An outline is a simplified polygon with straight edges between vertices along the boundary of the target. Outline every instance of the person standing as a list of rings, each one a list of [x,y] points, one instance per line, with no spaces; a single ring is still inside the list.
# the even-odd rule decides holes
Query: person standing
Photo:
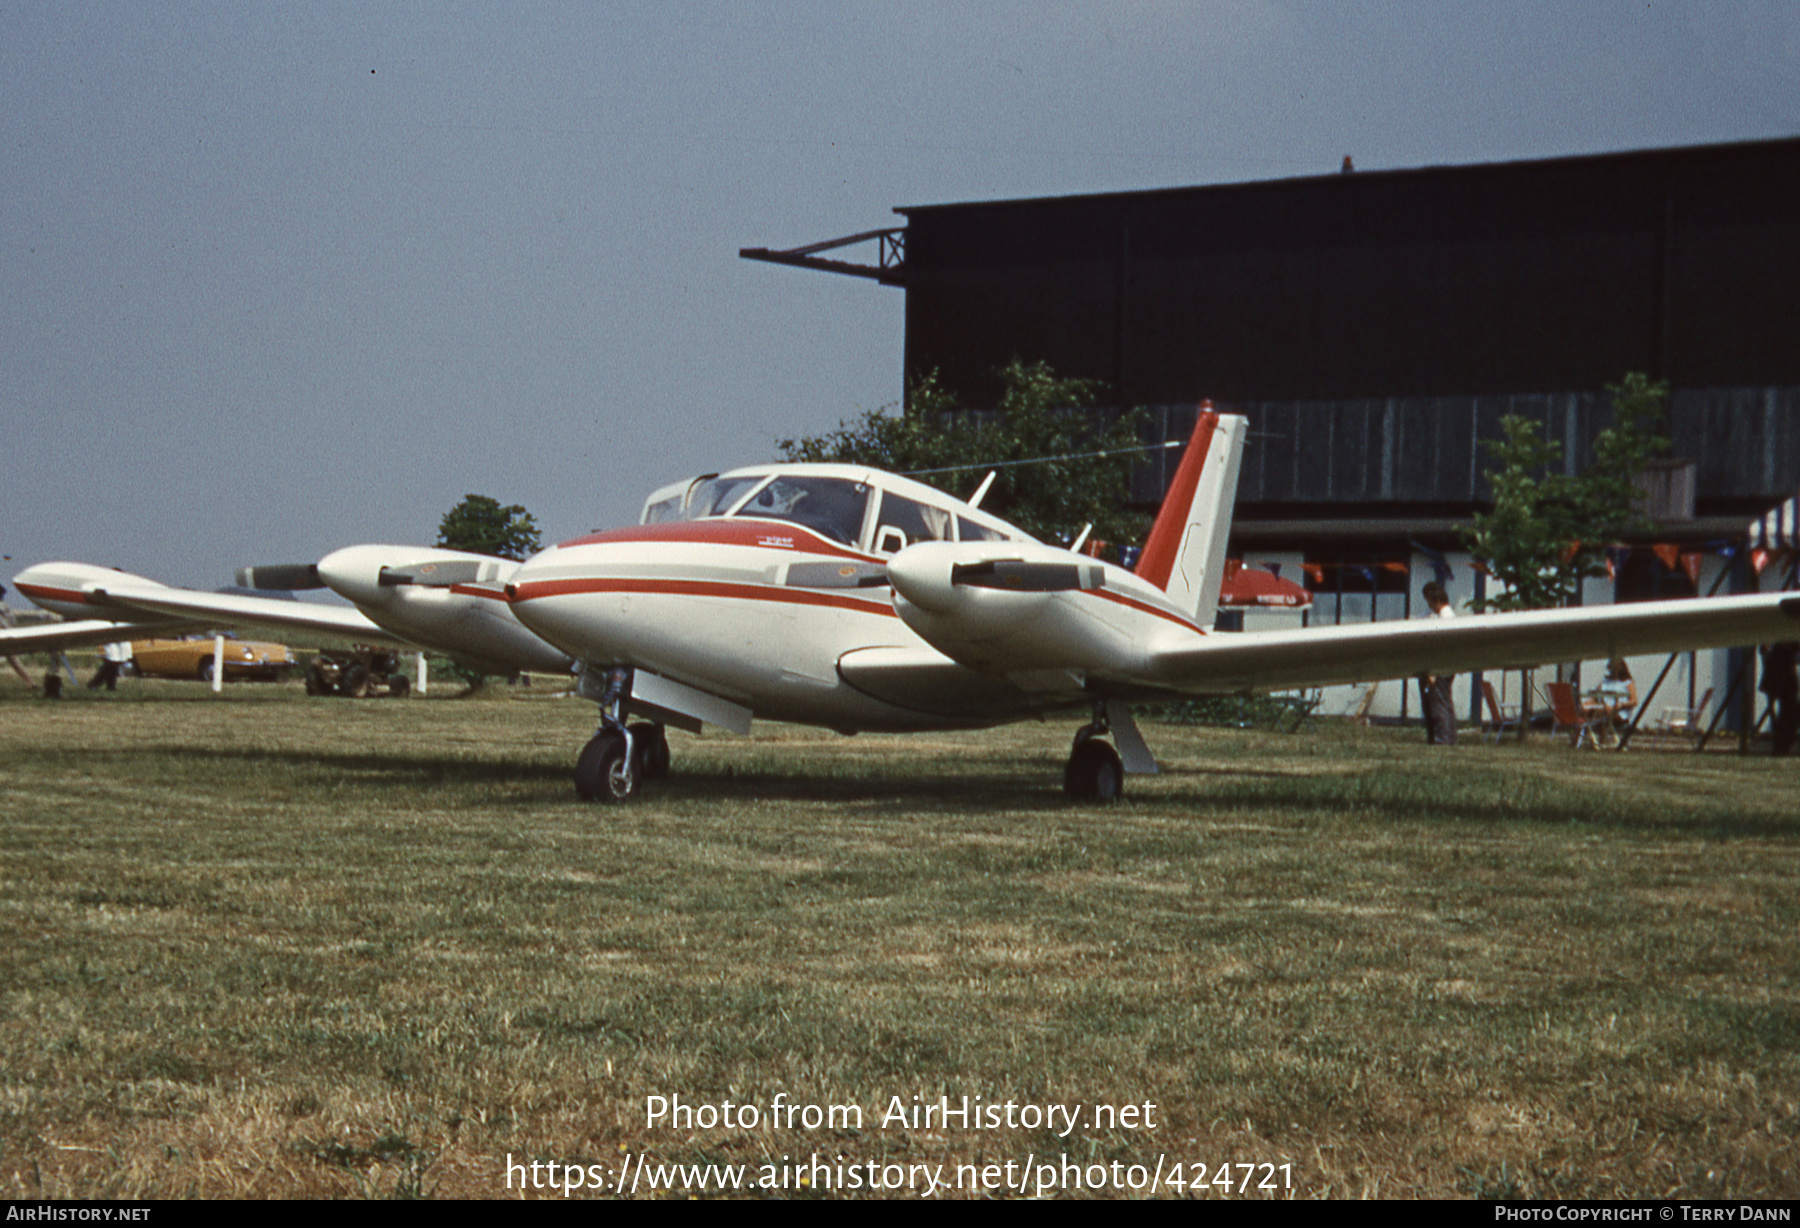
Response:
[[[1454,675],[1420,674],[1418,680],[1429,745],[1456,745],[1456,719],[1451,691]],[[1454,618],[1456,614],[1441,583],[1433,581],[1422,586],[1422,595],[1433,616],[1439,618]]]
[[[1774,707],[1772,756],[1786,756],[1792,753],[1800,727],[1800,670],[1797,666],[1797,659],[1800,655],[1800,642],[1790,641],[1768,645],[1763,648],[1762,678],[1759,686]]]

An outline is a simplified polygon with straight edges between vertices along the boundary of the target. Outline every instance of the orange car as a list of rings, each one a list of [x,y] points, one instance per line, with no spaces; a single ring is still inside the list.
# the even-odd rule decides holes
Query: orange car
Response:
[[[212,636],[181,639],[159,639],[132,641],[132,659],[139,675],[173,678],[211,680],[213,676],[215,642]],[[224,667],[226,680],[275,680],[299,663],[287,646],[278,643],[238,640],[228,636],[225,640]]]

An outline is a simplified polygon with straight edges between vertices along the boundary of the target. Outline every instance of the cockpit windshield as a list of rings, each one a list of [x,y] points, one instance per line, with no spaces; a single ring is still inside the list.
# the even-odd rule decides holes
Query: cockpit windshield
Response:
[[[808,527],[843,545],[862,546],[866,535],[876,553],[892,554],[922,541],[1005,541],[1017,536],[1002,523],[972,509],[954,510],[954,500],[915,499],[857,478],[804,472],[709,475],[660,488],[647,498],[641,521],[647,524],[728,516],[784,521]]]
[[[778,475],[731,514],[735,517],[751,517],[791,522],[812,529],[841,544],[856,545],[860,540],[871,488],[868,484],[841,478],[806,475]]]

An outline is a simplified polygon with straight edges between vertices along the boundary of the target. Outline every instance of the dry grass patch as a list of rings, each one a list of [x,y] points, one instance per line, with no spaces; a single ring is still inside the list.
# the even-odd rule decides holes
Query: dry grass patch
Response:
[[[1039,1160],[1293,1164],[1293,1194],[1796,1196],[1800,1110],[1800,908],[1791,889],[1800,865],[1792,764],[1723,756],[1573,754],[1548,743],[1431,752],[1413,734],[1331,727],[1294,738],[1164,727],[1146,731],[1168,769],[1111,810],[1071,807],[1058,787],[1069,730],[1054,724],[959,736],[851,738],[771,726],[748,738],[674,736],[676,777],[623,811],[576,804],[568,769],[593,715],[577,700],[306,701],[295,687],[231,687],[221,700],[173,682],[51,705],[0,690],[0,1182],[9,1196],[504,1195],[506,1156],[614,1166],[626,1155],[755,1163],[811,1154],[914,1163]],[[880,1129],[882,1107],[915,1096],[1158,1107],[1155,1130]],[[863,1130],[649,1129],[644,1098],[678,1093],[691,1102],[859,1104]]]

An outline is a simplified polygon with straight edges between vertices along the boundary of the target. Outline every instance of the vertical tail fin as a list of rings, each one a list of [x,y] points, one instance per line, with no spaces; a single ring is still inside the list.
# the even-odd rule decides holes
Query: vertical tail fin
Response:
[[[1242,416],[1216,414],[1208,401],[1202,403],[1194,431],[1147,541],[1135,574],[1165,589],[1173,601],[1203,626],[1213,623],[1225,567],[1227,545],[1247,422]]]

